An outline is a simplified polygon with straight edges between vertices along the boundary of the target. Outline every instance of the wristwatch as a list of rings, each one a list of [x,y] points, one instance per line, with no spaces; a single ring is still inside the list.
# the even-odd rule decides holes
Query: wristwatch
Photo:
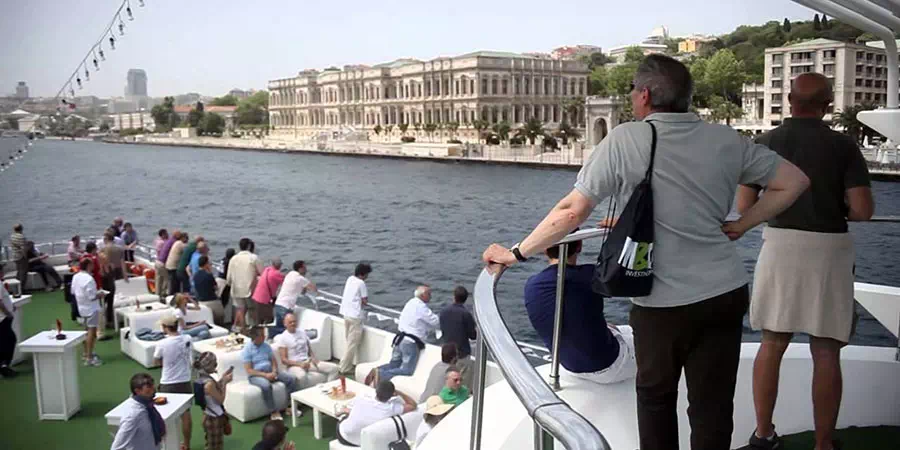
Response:
[[[523,262],[527,261],[527,258],[523,255],[522,254],[519,249],[519,243],[516,243],[510,250],[514,255],[519,262]]]

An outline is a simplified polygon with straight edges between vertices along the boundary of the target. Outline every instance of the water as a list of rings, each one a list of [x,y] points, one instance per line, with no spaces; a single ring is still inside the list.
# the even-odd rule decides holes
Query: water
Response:
[[[245,236],[256,240],[258,253],[265,260],[278,255],[288,267],[297,258],[309,263],[309,275],[323,290],[338,293],[358,261],[369,261],[375,269],[368,282],[371,301],[400,309],[419,283],[429,283],[434,289],[433,306],[435,310],[452,301],[452,289],[460,283],[471,290],[481,268],[480,253],[491,241],[510,245],[522,239],[572,187],[576,172],[503,166],[458,164],[351,157],[36,140],[31,151],[10,170],[0,175],[0,236],[5,240],[15,221],[24,223],[27,237],[37,242],[68,239],[72,234],[99,235],[117,214],[132,222],[144,243],[152,242],[159,227],[186,229],[193,237],[201,233],[211,242],[213,256],[219,258]],[[858,281],[898,286],[899,224],[853,224],[852,229],[858,245]],[[539,258],[507,271],[498,295],[504,317],[517,338],[537,343],[521,304],[521,291],[528,276],[546,266]],[[889,346],[897,341],[864,311],[855,343]],[[900,214],[900,185],[876,182],[874,186],[878,215]],[[741,241],[739,252],[751,271],[760,245],[760,231],[756,229]],[[612,323],[627,323],[628,301],[609,299],[606,313]],[[582,262],[594,261],[599,241],[586,247]],[[20,141],[0,138],[0,157]],[[599,206],[590,223],[600,220],[605,210]],[[747,328],[748,339],[756,336]]]

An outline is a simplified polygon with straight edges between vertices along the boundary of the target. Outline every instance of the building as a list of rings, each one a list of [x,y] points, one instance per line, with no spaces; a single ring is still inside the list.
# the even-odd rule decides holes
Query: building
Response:
[[[188,93],[186,94],[178,95],[174,97],[174,105],[194,105],[201,100],[201,95],[198,93]]]
[[[222,116],[225,120],[225,130],[231,130],[234,128],[234,118],[236,114],[237,106],[213,106],[203,105],[204,113],[214,113]],[[174,107],[174,112],[179,115],[179,116],[182,121],[186,121],[191,110],[196,109],[196,103],[192,105],[178,105]]]
[[[669,29],[665,26],[658,26],[652,30],[650,34],[644,39],[643,44],[650,44],[665,45],[667,40],[669,39]]]
[[[227,96],[228,95],[232,96],[240,100],[241,99],[245,99],[252,95],[252,94],[256,91],[252,90],[247,91],[235,88],[228,92]]]
[[[652,54],[665,53],[668,47],[662,44],[641,43],[615,47],[609,49],[608,53],[608,57],[612,60],[613,64],[621,64],[625,62],[625,58],[629,48],[634,47],[639,48],[645,56]]]
[[[111,130],[137,129],[143,129],[151,131],[155,129],[155,123],[150,113],[146,111],[139,112],[130,112],[107,115],[111,123],[112,121]]]
[[[130,69],[127,74],[127,82],[125,90],[125,97],[147,97],[148,93],[147,86],[147,76],[145,71],[141,69]]]
[[[343,69],[305,70],[292,77],[272,80],[268,83],[270,124],[275,136],[312,137],[323,131],[350,132],[403,124],[413,125],[455,123],[459,125],[459,138],[477,138],[472,126],[475,120],[484,120],[491,124],[507,121],[514,126],[531,118],[537,118],[551,127],[561,122],[566,114],[561,104],[567,98],[587,95],[588,72],[587,65],[576,61],[541,59],[514,53],[481,51],[453,57],[442,57],[427,61],[403,59],[370,67],[366,66],[347,67]],[[583,123],[583,109],[571,122],[577,126]]]
[[[746,131],[752,134],[759,134],[773,128],[772,124],[766,121],[765,108],[765,100],[767,96],[766,84],[744,84],[742,88],[742,99],[743,117],[736,119],[731,122],[731,126],[737,130]]]
[[[678,53],[697,53],[710,44],[715,38],[704,36],[690,36],[682,39],[678,44]]]
[[[25,81],[19,81],[16,86],[15,97],[22,100],[27,99],[30,97],[29,89]]]
[[[555,59],[573,60],[583,56],[589,56],[594,53],[602,52],[602,47],[590,45],[578,45],[574,46],[564,46],[553,49],[550,56]]]
[[[887,99],[887,66],[885,51],[873,46],[822,39],[817,39],[782,47],[765,49],[765,89],[763,121],[771,127],[779,125],[785,117],[790,117],[790,106],[787,98],[791,88],[791,80],[802,73],[811,72],[822,73],[830,79],[834,90],[835,100],[829,111],[841,111],[847,107],[868,101],[883,106]],[[824,120],[831,120],[830,112]]]

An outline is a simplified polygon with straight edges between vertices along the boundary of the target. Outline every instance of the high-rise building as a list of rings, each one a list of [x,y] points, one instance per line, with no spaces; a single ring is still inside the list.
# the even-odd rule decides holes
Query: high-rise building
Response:
[[[30,97],[29,93],[29,89],[25,81],[19,81],[16,87],[16,91],[15,95],[17,99],[26,99]]]
[[[127,74],[127,84],[125,90],[125,97],[147,97],[147,76],[145,71],[141,69],[130,69]]]

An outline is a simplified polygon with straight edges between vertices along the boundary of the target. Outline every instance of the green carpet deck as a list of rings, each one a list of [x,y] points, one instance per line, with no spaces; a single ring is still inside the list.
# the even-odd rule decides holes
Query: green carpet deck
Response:
[[[147,370],[122,353],[117,338],[98,343],[97,352],[105,364],[98,368],[79,366],[79,379],[83,409],[69,421],[38,421],[33,370],[30,359],[14,367],[21,374],[13,379],[0,379],[0,400],[4,410],[0,417],[0,448],[18,449],[108,449],[112,440],[103,416],[128,396],[128,381],[133,374]],[[36,293],[31,303],[24,307],[23,335],[20,339],[53,327],[58,317],[67,329],[78,329],[77,325],[69,320],[69,311],[61,293]],[[838,438],[843,441],[845,450],[900,449],[900,427],[876,427],[872,428],[852,428],[838,431]],[[333,437],[334,421],[326,417],[324,423],[325,439],[314,440],[312,430],[312,413],[306,409],[296,428],[291,428],[287,437],[297,443],[297,450],[310,450],[327,449],[327,444]],[[250,449],[259,438],[264,419],[259,419],[246,425],[232,419],[233,434],[225,439],[225,449]],[[199,407],[192,407],[193,428],[192,449],[201,449],[205,446]],[[786,437],[786,449],[813,449],[813,442],[811,432]],[[148,370],[158,382],[160,369]]]

